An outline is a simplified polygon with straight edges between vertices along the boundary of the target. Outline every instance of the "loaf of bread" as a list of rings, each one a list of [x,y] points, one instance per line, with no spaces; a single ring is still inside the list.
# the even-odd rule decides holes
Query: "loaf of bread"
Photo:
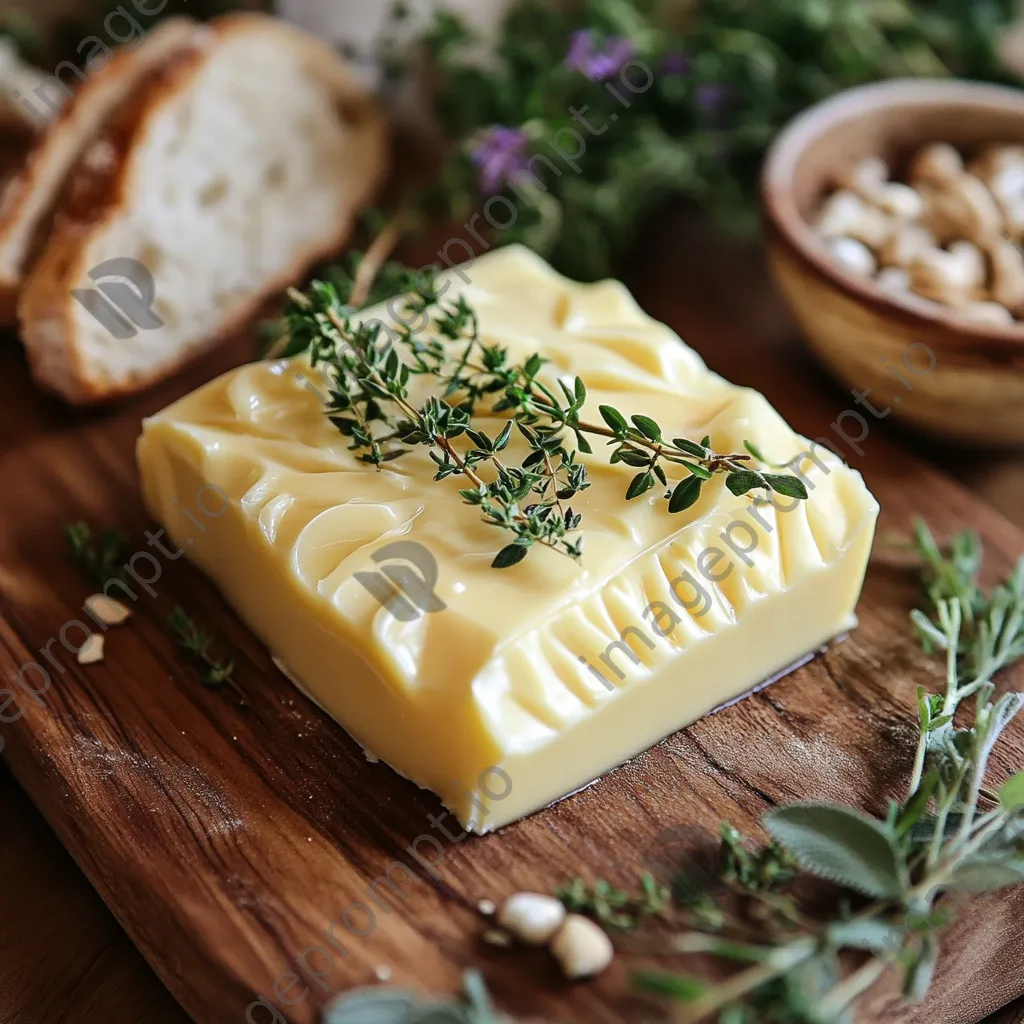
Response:
[[[48,235],[54,212],[84,151],[94,142],[114,114],[130,99],[143,81],[176,53],[189,46],[201,28],[190,19],[171,19],[159,25],[138,48],[119,50],[106,66],[92,75],[33,146],[21,170],[8,181],[0,201],[0,323],[14,323],[16,304],[28,269]]]
[[[384,120],[333,50],[316,38],[275,18],[237,13],[211,23],[151,71],[84,154],[20,297],[18,315],[33,374],[39,384],[76,404],[93,403],[135,391],[171,373],[251,316],[268,295],[299,279],[310,266],[341,248],[360,208],[373,197],[384,171],[386,150]]]

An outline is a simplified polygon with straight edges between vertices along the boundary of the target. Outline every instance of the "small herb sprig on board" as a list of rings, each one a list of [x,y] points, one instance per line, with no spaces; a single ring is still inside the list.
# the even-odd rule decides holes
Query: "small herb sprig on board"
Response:
[[[676,1001],[674,1024],[757,1024],[766,1019],[798,1024],[851,1024],[853,1004],[889,969],[901,973],[905,998],[919,1001],[929,988],[937,962],[942,931],[955,918],[953,899],[1024,883],[1024,771],[1011,776],[992,794],[984,788],[990,754],[1005,729],[1024,706],[1024,694],[1010,692],[996,698],[993,675],[1024,656],[1024,558],[1004,583],[986,595],[976,583],[983,553],[976,534],[961,534],[942,552],[924,523],[918,523],[914,545],[922,560],[923,607],[911,616],[925,650],[944,653],[946,684],[941,695],[918,690],[919,745],[905,799],[891,802],[883,820],[840,805],[804,804],[775,808],[763,821],[773,844],[753,853],[733,827],[725,823],[713,886],[681,876],[674,886],[670,917],[682,925],[676,932],[632,943],[633,950],[650,954],[710,954],[742,966],[727,981],[716,985],[684,974],[648,971],[635,976],[641,989]],[[831,916],[821,914],[821,892],[814,915],[804,908],[795,883],[810,877],[835,885]],[[603,898],[611,912],[642,898],[616,892]],[[840,953],[860,953],[859,965],[844,973]],[[591,895],[577,904],[601,917],[602,911]]]
[[[763,489],[806,500],[807,490],[800,477],[753,468],[753,446],[743,453],[717,454],[708,436],[698,442],[682,437],[667,437],[660,424],[644,414],[627,417],[611,406],[600,405],[600,424],[582,418],[588,390],[579,375],[571,383],[558,379],[556,392],[539,377],[546,361],[537,353],[518,363],[510,361],[506,349],[481,338],[476,312],[462,296],[454,302],[442,303],[432,274],[409,274],[399,322],[392,327],[396,343],[385,337],[380,322],[360,322],[355,316],[363,296],[353,296],[358,270],[346,282],[315,281],[304,293],[292,288],[280,335],[283,356],[308,352],[312,365],[325,373],[330,390],[327,414],[361,461],[380,468],[418,445],[426,446],[436,467],[435,481],[460,475],[470,485],[459,491],[466,503],[479,509],[484,522],[513,534],[514,539],[499,551],[492,564],[500,569],[518,564],[536,543],[578,560],[582,554],[582,540],[572,538],[582,521],[569,502],[590,484],[579,453],[594,454],[589,438],[602,438],[611,449],[609,461],[638,469],[624,495],[630,501],[661,485],[671,514],[681,512],[698,501],[704,483],[721,474],[733,495]],[[416,406],[409,395],[412,376],[432,377],[436,392]],[[516,430],[529,449],[519,465],[507,463],[503,456]],[[499,431],[488,434],[473,420],[479,414],[508,417]],[[453,443],[464,436],[469,446]]]
[[[477,970],[467,970],[463,976],[463,987],[465,998],[440,1001],[425,1001],[416,994],[396,988],[364,988],[345,994],[326,1008],[321,1017],[321,1024],[426,1024],[501,1024],[508,1020],[494,1011],[483,977]]]
[[[244,693],[232,676],[236,667],[233,658],[218,659],[210,652],[215,642],[213,637],[198,626],[183,608],[179,605],[174,610],[168,621],[168,625],[177,644],[189,660],[196,664],[200,671],[200,678],[204,686],[211,689],[230,688],[237,696],[240,704],[245,705],[247,701]]]
[[[115,527],[104,527],[96,540],[92,529],[86,522],[78,521],[65,525],[64,532],[69,555],[76,566],[96,589],[100,591],[112,580],[125,580],[124,564],[131,555],[131,545],[124,533]]]
[[[669,887],[659,884],[650,873],[645,873],[641,879],[639,893],[635,896],[624,890],[616,887],[603,878],[588,885],[582,878],[575,878],[558,892],[557,896],[570,912],[589,914],[608,927],[621,930],[630,930],[636,927],[639,920],[658,914],[664,909],[671,895]]]

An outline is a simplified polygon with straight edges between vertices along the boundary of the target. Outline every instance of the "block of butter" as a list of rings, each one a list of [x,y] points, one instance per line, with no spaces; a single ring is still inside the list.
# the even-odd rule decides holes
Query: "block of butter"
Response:
[[[446,302],[463,293],[478,312],[484,340],[506,345],[513,361],[541,352],[547,384],[581,375],[588,386],[587,420],[599,421],[599,404],[652,416],[675,436],[711,440],[717,452],[741,452],[747,438],[775,463],[795,459],[810,492],[809,499],[735,497],[718,476],[705,485],[696,506],[670,515],[661,488],[627,502],[624,496],[634,469],[609,463],[607,450],[585,457],[592,484],[571,502],[583,516],[583,561],[535,546],[518,566],[494,570],[490,562],[509,538],[461,500],[457,478],[437,482],[424,446],[377,470],[358,461],[324,413],[321,382],[304,357],[242,365],[146,420],[138,448],[145,500],[172,540],[211,578],[297,684],[374,756],[440,797],[467,829],[485,832],[548,805],[790,666],[852,625],[879,508],[856,471],[794,433],[762,396],[717,377],[670,329],[646,316],[619,282],[581,285],[565,280],[525,248],[509,246],[445,275]],[[501,426],[496,416],[482,427],[493,435]],[[388,319],[379,307],[364,315]]]

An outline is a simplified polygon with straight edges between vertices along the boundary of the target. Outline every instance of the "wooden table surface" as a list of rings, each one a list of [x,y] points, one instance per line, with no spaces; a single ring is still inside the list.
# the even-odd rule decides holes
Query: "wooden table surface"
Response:
[[[188,1018],[165,990],[5,768],[0,763],[0,1024],[186,1024]],[[727,260],[733,289],[739,277],[745,304],[722,301],[722,291],[707,279],[708,268],[716,263],[696,248],[691,272],[668,300],[663,291],[652,304],[644,293],[653,286],[643,278],[635,282],[638,295],[656,314],[665,318],[719,371],[731,376],[731,368],[715,362],[716,336],[741,327],[750,334],[750,359],[792,359],[835,397],[837,411],[845,407],[843,391],[811,363],[767,294],[757,257]],[[1017,526],[1024,529],[1024,454],[955,453],[906,434],[901,439],[961,479]],[[30,385],[14,341],[0,337],[0,446],[11,446],[34,431],[21,396]],[[1024,1024],[1023,1000],[988,1019],[984,1024]]]

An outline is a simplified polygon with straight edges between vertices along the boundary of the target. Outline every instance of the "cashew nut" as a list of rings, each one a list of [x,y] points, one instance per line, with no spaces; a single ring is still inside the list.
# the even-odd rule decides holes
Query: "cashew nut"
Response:
[[[859,276],[873,276],[877,268],[876,260],[870,249],[860,241],[849,237],[836,237],[828,240],[828,250],[833,260],[845,269]]]
[[[911,287],[914,292],[927,298],[947,304],[962,304],[971,300],[983,285],[985,277],[985,262],[981,251],[970,242],[960,241],[951,246],[949,250],[935,249],[921,253],[909,267]]]
[[[991,296],[994,301],[1012,312],[1020,310],[1024,305],[1024,255],[1019,247],[1013,242],[1006,239],[1000,239],[988,250],[992,273]]]
[[[936,248],[937,242],[934,236],[925,228],[916,224],[899,224],[879,252],[879,259],[882,264],[888,266],[908,267],[920,253]]]
[[[595,975],[603,970],[611,963],[614,953],[612,944],[606,933],[593,921],[580,915],[570,914],[552,942],[550,947],[565,976],[572,980]]]
[[[821,209],[816,225],[819,234],[826,238],[841,236],[855,238],[874,249],[880,248],[892,234],[893,223],[882,211],[870,205],[853,192],[839,191],[830,196]]]
[[[927,185],[920,187],[925,203],[925,224],[942,243],[957,239],[966,239],[982,247],[989,245],[1002,234],[1003,217],[994,197],[982,181],[975,176],[964,173],[954,181],[938,186]]]
[[[836,181],[840,188],[856,194],[869,201],[875,201],[875,197],[889,181],[889,166],[879,157],[866,157],[843,169],[837,176]]]
[[[562,903],[554,897],[531,892],[521,892],[508,897],[502,906],[497,919],[499,925],[527,945],[536,946],[545,945],[561,927],[566,917],[566,912]]]
[[[922,148],[915,156],[910,166],[909,177],[912,182],[920,181],[940,185],[949,184],[965,172],[961,154],[951,145],[944,143],[935,143]]]
[[[994,146],[985,151],[969,165],[969,171],[985,183],[999,201],[1017,201],[1024,197],[1024,146]]]
[[[925,201],[917,190],[905,184],[893,182],[885,184],[875,195],[873,201],[883,212],[898,219],[908,221],[917,219],[922,216],[925,210]]]
[[[1024,147],[1014,146],[991,147],[971,164],[971,171],[986,184],[996,201],[1003,215],[1005,231],[1013,238],[1021,239],[1024,235]]]

